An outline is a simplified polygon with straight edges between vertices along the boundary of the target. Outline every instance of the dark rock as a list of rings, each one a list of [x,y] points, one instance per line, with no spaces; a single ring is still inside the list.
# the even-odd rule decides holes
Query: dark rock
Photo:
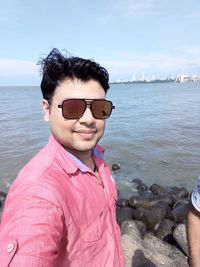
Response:
[[[146,186],[143,182],[140,186],[139,184],[136,189],[139,191],[147,191],[148,189],[147,184]]]
[[[7,196],[7,193],[6,193],[2,191],[0,191],[0,198],[1,196],[4,200]]]
[[[132,196],[129,200],[129,204],[131,207],[138,208],[142,208],[149,209],[151,206],[150,200],[148,198],[141,196]]]
[[[122,222],[126,220],[131,220],[133,219],[134,209],[133,209],[129,207],[124,207],[126,208],[117,208],[116,211],[117,218],[117,222],[119,225],[120,227],[122,223]]]
[[[132,258],[132,267],[156,267],[155,263],[154,263],[148,258],[147,257],[144,253],[144,250],[138,249],[134,252],[134,254]]]
[[[175,241],[173,237],[173,230],[175,226],[175,223],[171,220],[167,219],[163,219],[165,220],[161,221],[159,226],[156,232],[154,233],[156,237],[160,238],[162,240],[167,242],[172,245],[176,244],[175,243]]]
[[[189,203],[181,203],[171,210],[171,217],[173,220],[174,221],[177,223],[179,223],[186,219],[187,217],[188,212],[189,208]]]
[[[140,179],[136,178],[132,180],[132,182],[135,186],[135,188],[139,191],[147,191],[148,189],[147,185],[144,184]]]
[[[167,196],[158,196],[151,194],[143,194],[145,195],[133,196],[129,199],[129,204],[131,207],[138,208],[142,208],[149,209],[158,203],[162,201],[163,202],[168,203],[166,204],[171,205],[171,198]]]
[[[133,211],[133,218],[137,220],[139,220],[145,223],[148,230],[153,232],[157,230],[162,220],[164,220],[166,216],[168,208],[168,204],[164,202],[158,202],[158,203],[151,207],[150,209],[138,208],[134,210]]]
[[[170,196],[172,200],[172,202],[173,206],[176,202],[180,200],[188,197],[189,196],[189,192],[184,188],[182,187],[180,188],[174,187],[168,192],[168,196]]]
[[[119,163],[115,163],[113,164],[112,165],[112,170],[115,171],[120,169],[120,164]]]
[[[160,224],[165,218],[167,214],[168,208],[168,204],[164,202],[159,202],[148,211],[146,212],[144,216],[145,218],[145,222],[148,230],[154,232],[159,228]]]
[[[135,183],[137,185],[141,185],[142,183],[142,181],[138,178],[134,178],[132,181],[132,183]]]
[[[0,191],[0,218],[1,216],[2,210],[4,205],[7,194],[4,192]]]
[[[149,189],[150,191],[157,195],[162,196],[167,194],[167,191],[162,187],[156,184],[153,184]]]
[[[117,206],[121,208],[128,207],[129,206],[129,202],[128,199],[121,198],[117,200]]]
[[[165,160],[161,160],[160,164],[161,163],[163,165],[168,165],[168,162]]]
[[[145,222],[145,214],[147,210],[143,208],[135,208],[137,209],[133,209],[133,219],[136,220]]]

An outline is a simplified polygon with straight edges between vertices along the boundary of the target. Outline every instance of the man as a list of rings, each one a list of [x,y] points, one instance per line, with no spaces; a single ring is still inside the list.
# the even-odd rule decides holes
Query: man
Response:
[[[53,49],[47,57],[41,61],[43,75],[41,85],[43,97],[44,120],[49,123],[51,134],[49,142],[21,171],[10,189],[5,205],[0,228],[0,267],[12,266],[23,267],[27,266],[36,267],[94,267],[98,266],[107,267],[123,267],[123,259],[119,228],[116,222],[115,206],[117,196],[115,183],[108,167],[103,160],[103,149],[97,144],[104,133],[106,120],[111,114],[113,107],[112,102],[106,99],[106,93],[109,87],[107,71],[98,64],[90,60],[74,57],[66,58],[57,49]]]
[[[193,191],[191,195],[191,199],[190,208],[188,214],[188,222],[187,233],[188,237],[189,253],[189,258],[190,266],[193,267],[199,267],[200,265],[200,178],[199,178],[196,186]]]

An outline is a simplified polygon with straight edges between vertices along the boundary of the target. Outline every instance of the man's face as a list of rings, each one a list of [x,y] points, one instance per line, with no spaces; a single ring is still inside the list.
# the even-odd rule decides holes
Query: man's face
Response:
[[[105,99],[105,92],[101,85],[97,81],[91,80],[87,82],[83,82],[79,80],[73,80],[65,79],[56,89],[52,101],[53,104],[51,105],[45,100],[43,101],[44,119],[49,122],[51,131],[54,136],[65,148],[67,150],[74,154],[77,154],[77,152],[81,152],[90,151],[97,143],[102,136],[104,132],[105,126],[105,120],[101,119],[95,119],[92,114],[91,109],[87,107],[83,115],[80,119],[74,119],[66,120],[62,115],[62,109],[57,107],[65,99],[71,98],[94,99]]]

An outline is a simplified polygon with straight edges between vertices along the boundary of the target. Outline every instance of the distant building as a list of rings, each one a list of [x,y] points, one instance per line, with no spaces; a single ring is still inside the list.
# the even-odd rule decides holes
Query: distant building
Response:
[[[190,76],[182,74],[178,76],[177,76],[175,80],[177,82],[183,83],[186,82],[200,82],[200,75],[195,74],[195,75]]]

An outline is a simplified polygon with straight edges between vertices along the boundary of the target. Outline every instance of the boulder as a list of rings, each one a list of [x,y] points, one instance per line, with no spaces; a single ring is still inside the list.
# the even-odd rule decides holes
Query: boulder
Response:
[[[177,225],[173,232],[173,236],[176,241],[183,252],[187,257],[189,255],[188,252],[187,235],[186,230],[186,225],[184,224],[181,224]]]

